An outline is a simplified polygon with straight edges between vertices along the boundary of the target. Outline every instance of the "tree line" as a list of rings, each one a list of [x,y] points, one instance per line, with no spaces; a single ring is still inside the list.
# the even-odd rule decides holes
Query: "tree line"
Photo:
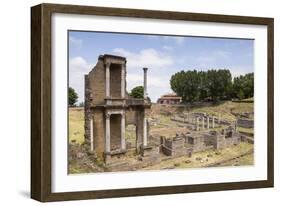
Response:
[[[236,77],[232,79],[231,72],[227,69],[212,69],[207,71],[196,71],[198,70],[180,71],[171,76],[170,83],[171,88],[178,96],[182,97],[183,102],[206,101],[214,101],[214,102],[222,100],[239,99],[243,99],[253,97],[254,93],[254,73],[250,73]]]

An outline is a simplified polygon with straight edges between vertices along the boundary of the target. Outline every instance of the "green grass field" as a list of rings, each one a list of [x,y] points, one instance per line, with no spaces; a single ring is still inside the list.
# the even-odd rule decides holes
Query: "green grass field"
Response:
[[[231,115],[231,110],[236,113],[248,112],[252,112],[254,108],[254,104],[252,103],[239,103],[228,101],[227,102],[216,104],[216,105],[199,108],[197,108],[191,109],[191,112],[204,112],[209,114],[210,115],[218,116],[221,115],[221,118],[229,121],[233,121],[237,119],[236,118],[232,113]]]
[[[231,114],[231,110],[236,113],[249,112],[253,111],[254,108],[253,103],[236,103],[229,101],[211,106],[209,106],[198,108],[193,108],[188,112],[204,112],[210,115],[218,116],[221,115],[221,118],[230,121],[235,121],[235,115]],[[84,142],[84,108],[80,107],[73,108],[69,108],[69,142],[74,141],[80,144]],[[158,110],[157,112],[152,112],[154,118],[158,118],[161,123],[151,128],[153,134],[153,130],[157,132],[161,131],[161,128],[169,128],[169,131],[163,129],[163,133],[164,132],[168,134],[171,130],[171,136],[174,132],[170,129],[174,127],[174,128],[179,130],[182,128],[177,128],[178,124],[175,122],[170,120],[170,116],[158,114]],[[135,137],[135,133],[134,129],[131,125],[126,128],[126,138],[131,141]],[[238,131],[244,132],[253,133],[253,129],[241,128],[239,126]],[[156,111],[158,109],[153,106],[152,109]]]
[[[70,142],[74,141],[80,144],[84,142],[84,108],[80,107],[76,107],[74,108],[69,108],[69,140]]]

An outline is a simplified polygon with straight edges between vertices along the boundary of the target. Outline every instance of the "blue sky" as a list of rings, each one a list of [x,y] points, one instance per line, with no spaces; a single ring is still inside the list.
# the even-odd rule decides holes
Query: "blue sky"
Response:
[[[217,38],[197,37],[164,36],[114,33],[69,31],[69,86],[73,87],[77,92],[79,97],[79,102],[84,102],[84,74],[86,74],[95,66],[98,56],[102,54],[112,54],[123,56],[127,58],[127,91],[129,91],[134,87],[143,84],[143,67],[148,67],[148,94],[154,103],[163,94],[171,92],[169,81],[171,76],[175,73],[182,70],[188,70],[229,69],[233,77],[254,71],[253,53],[254,49],[254,40]]]

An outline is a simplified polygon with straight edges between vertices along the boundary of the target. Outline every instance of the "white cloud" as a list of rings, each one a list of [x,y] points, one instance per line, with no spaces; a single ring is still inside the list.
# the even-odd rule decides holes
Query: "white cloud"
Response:
[[[162,47],[164,50],[171,51],[173,50],[173,47],[165,45]]]
[[[70,60],[69,64],[71,71],[75,72],[77,71],[79,72],[84,71],[89,69],[89,67],[88,69],[89,65],[86,60],[82,57],[80,56],[76,56],[78,57],[75,57],[71,59]]]
[[[83,57],[77,56],[78,57],[71,58],[69,61],[69,86],[73,87],[78,94],[79,99],[78,102],[80,102],[84,101],[84,75],[88,73],[93,67],[93,65],[88,63]]]
[[[147,80],[148,88],[148,94],[151,99],[155,102],[159,97],[165,93],[170,92],[169,75],[165,75],[163,72],[167,72],[175,63],[172,57],[162,52],[150,48],[141,50],[137,53],[126,50],[122,48],[117,48],[112,51],[116,54],[123,56],[127,58],[127,91],[129,91],[136,86],[143,85],[143,78],[142,67],[149,67]]]
[[[174,42],[178,45],[182,45],[184,43],[185,37],[177,36],[147,36],[147,38],[152,39],[161,39],[169,41],[176,41]]]
[[[81,48],[83,43],[84,42],[80,39],[76,38],[72,36],[69,37],[69,42],[71,46],[73,46],[77,48]]]
[[[151,48],[145,49],[142,50],[138,53],[131,52],[122,48],[117,48],[112,51],[118,55],[125,56],[127,59],[127,64],[129,68],[140,68],[144,67],[153,68],[161,68],[166,67],[173,64],[174,62],[171,56],[169,56]]]
[[[232,78],[237,77],[241,76],[239,75],[244,75],[248,73],[254,72],[253,68],[246,66],[231,66],[226,68],[230,69],[232,76]]]
[[[169,83],[169,79],[166,78],[168,77],[164,77],[148,75],[147,79],[148,95],[154,103],[155,102],[163,94],[171,92]],[[130,92],[131,90],[132,89],[137,86],[143,85],[143,75],[141,74],[133,74],[129,73],[126,78],[127,82],[127,91]]]
[[[128,88],[129,90],[133,88],[134,86],[143,85],[143,75],[137,74],[127,74],[126,80],[127,79]],[[155,87],[162,88],[166,88],[166,85],[163,83],[167,81],[163,81],[164,79],[164,78],[148,75],[147,79],[147,83],[148,87]]]

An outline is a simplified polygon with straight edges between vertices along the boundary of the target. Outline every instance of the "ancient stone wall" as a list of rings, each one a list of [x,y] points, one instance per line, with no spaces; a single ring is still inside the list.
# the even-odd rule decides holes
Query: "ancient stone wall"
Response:
[[[193,151],[195,152],[204,151],[206,148],[204,140],[204,136],[200,135],[201,136],[196,136],[193,141],[194,142],[193,147]]]
[[[216,149],[221,149],[225,148],[226,144],[225,143],[225,136],[221,134],[217,134],[216,136],[215,134],[216,141],[214,147]]]
[[[119,114],[111,114],[110,117],[110,140],[111,150],[115,150],[121,148],[121,115]]]
[[[186,154],[187,152],[186,148],[184,147],[185,139],[180,137],[175,137],[177,138],[169,139],[164,139],[163,145],[162,148],[162,152],[166,155],[176,157],[182,156]]]
[[[103,157],[103,154],[105,146],[105,138],[104,140],[105,132],[104,128],[105,124],[104,117],[104,113],[102,109],[94,109],[93,122],[93,127],[94,145],[94,149],[99,157]]]
[[[127,109],[126,112],[126,125],[131,124],[135,124],[136,126],[136,111],[132,109]]]
[[[84,118],[85,124],[84,122],[84,127],[85,135],[84,133],[85,140],[88,144],[90,141],[90,120],[92,117],[92,113],[90,108],[91,104],[91,89],[89,87],[89,79],[87,74],[86,76],[85,74],[84,79],[85,85],[84,83],[85,88],[84,93],[85,91],[84,108]]]
[[[91,90],[92,100],[92,104],[98,105],[100,104],[104,104],[105,94],[105,73],[104,64],[102,60],[99,60],[96,65],[94,69],[90,72],[88,76],[89,80],[89,85]]]
[[[112,64],[110,67],[110,94],[112,98],[120,98],[121,96],[121,65]]]
[[[247,128],[253,128],[254,126],[254,120],[248,119],[239,118],[237,121],[237,126]]]
[[[241,139],[240,135],[239,134],[239,133],[234,132],[230,138],[225,138],[225,147],[228,147],[236,144],[236,145],[240,143]]]

